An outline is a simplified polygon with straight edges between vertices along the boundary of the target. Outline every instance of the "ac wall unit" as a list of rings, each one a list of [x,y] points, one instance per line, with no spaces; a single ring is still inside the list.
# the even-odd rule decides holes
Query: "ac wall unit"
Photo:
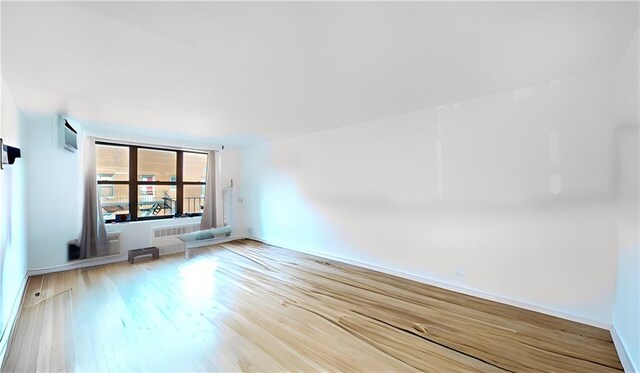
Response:
[[[78,151],[78,132],[70,125],[65,118],[62,128],[63,133],[62,136],[63,141],[64,149],[70,152],[74,152]]]

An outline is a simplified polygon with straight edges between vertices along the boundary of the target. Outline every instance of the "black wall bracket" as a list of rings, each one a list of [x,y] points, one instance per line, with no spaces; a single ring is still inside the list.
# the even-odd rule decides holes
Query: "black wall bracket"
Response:
[[[10,146],[4,144],[2,139],[0,137],[0,146],[2,153],[0,165],[0,169],[4,169],[4,164],[10,164],[8,165],[14,164],[16,158],[21,158],[21,150],[18,148]]]

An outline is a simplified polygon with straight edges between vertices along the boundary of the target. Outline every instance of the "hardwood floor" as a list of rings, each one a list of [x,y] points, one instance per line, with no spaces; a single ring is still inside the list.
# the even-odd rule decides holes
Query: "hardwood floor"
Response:
[[[125,262],[104,266],[30,277],[16,330],[12,337],[2,371],[332,371],[551,371],[610,372],[622,369],[608,331],[456,293],[356,267],[247,240],[192,250],[192,259],[186,260],[180,255],[165,256],[155,261]]]

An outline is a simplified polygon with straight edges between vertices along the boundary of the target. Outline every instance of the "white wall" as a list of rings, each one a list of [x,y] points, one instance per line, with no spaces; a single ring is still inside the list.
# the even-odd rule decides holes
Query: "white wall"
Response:
[[[83,193],[81,180],[83,159],[82,147],[77,153],[69,153],[60,146],[59,135],[59,120],[57,116],[24,112],[24,117],[28,128],[29,154],[25,157],[29,164],[29,189],[28,224],[29,246],[29,270],[56,268],[69,264],[67,248],[68,241],[80,238]],[[162,145],[218,149],[218,144],[205,144],[195,141],[179,140],[149,136],[149,131],[129,132],[125,133],[109,130],[109,126],[69,119],[74,128],[79,129],[81,136],[90,135],[106,139]],[[158,226],[181,225],[199,222],[199,218],[193,219],[170,219],[157,221],[111,224],[107,224],[107,231],[122,231],[121,253],[118,258],[126,258],[127,250],[151,246],[151,229]],[[239,151],[232,149],[226,149],[221,152],[221,186],[228,186],[229,179],[233,178],[236,185],[239,181]],[[241,217],[240,211],[234,213],[234,217]]]
[[[248,147],[243,153],[243,186],[239,195],[245,202],[247,227],[258,238],[293,249],[313,252],[357,261],[506,298],[604,324],[610,323],[615,290],[616,236],[612,175],[614,136],[611,114],[613,105],[613,73],[609,70],[571,77],[337,129]],[[466,275],[456,276],[460,268]]]
[[[636,370],[640,370],[640,253],[639,188],[639,160],[640,156],[638,142],[640,122],[638,109],[640,101],[639,86],[640,75],[638,71],[640,64],[637,32],[615,69],[615,120],[617,136],[618,162],[616,183],[617,251],[617,288],[613,319],[614,326]]]
[[[24,159],[18,158],[13,165],[5,165],[3,170],[0,170],[0,331],[0,361],[5,350],[9,331],[12,321],[12,311],[16,310],[22,295],[21,290],[27,271],[26,200],[27,178],[27,165]],[[8,145],[20,148],[23,155],[28,153],[26,137],[19,112],[4,80],[0,78],[1,83],[0,108],[0,137]]]
[[[65,151],[59,144],[58,118],[54,116],[23,112],[28,132],[28,147],[30,151],[24,158],[28,163],[28,176],[29,180],[28,191],[28,207],[29,269],[36,269],[56,266],[67,262],[67,242],[73,239],[78,239],[81,228],[81,200],[79,179],[81,174],[81,163],[79,154]]]
[[[232,202],[232,212],[231,223],[233,227],[232,236],[246,236],[246,225],[245,221],[243,201],[240,200],[239,191],[243,185],[242,172],[242,156],[241,149],[233,147],[227,147],[220,153],[221,171],[221,188],[228,187],[233,179]]]

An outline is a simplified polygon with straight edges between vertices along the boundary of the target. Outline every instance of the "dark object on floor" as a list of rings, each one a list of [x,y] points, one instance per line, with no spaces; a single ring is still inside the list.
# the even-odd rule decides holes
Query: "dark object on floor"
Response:
[[[77,259],[81,258],[80,257],[80,244],[79,240],[75,239],[77,240],[72,240],[68,242],[68,259],[69,261]]]
[[[151,255],[152,259],[158,259],[159,257],[159,249],[156,247],[148,247],[146,248],[129,250],[128,253],[128,261],[132,264],[134,263],[134,259],[139,256],[146,255]]]

